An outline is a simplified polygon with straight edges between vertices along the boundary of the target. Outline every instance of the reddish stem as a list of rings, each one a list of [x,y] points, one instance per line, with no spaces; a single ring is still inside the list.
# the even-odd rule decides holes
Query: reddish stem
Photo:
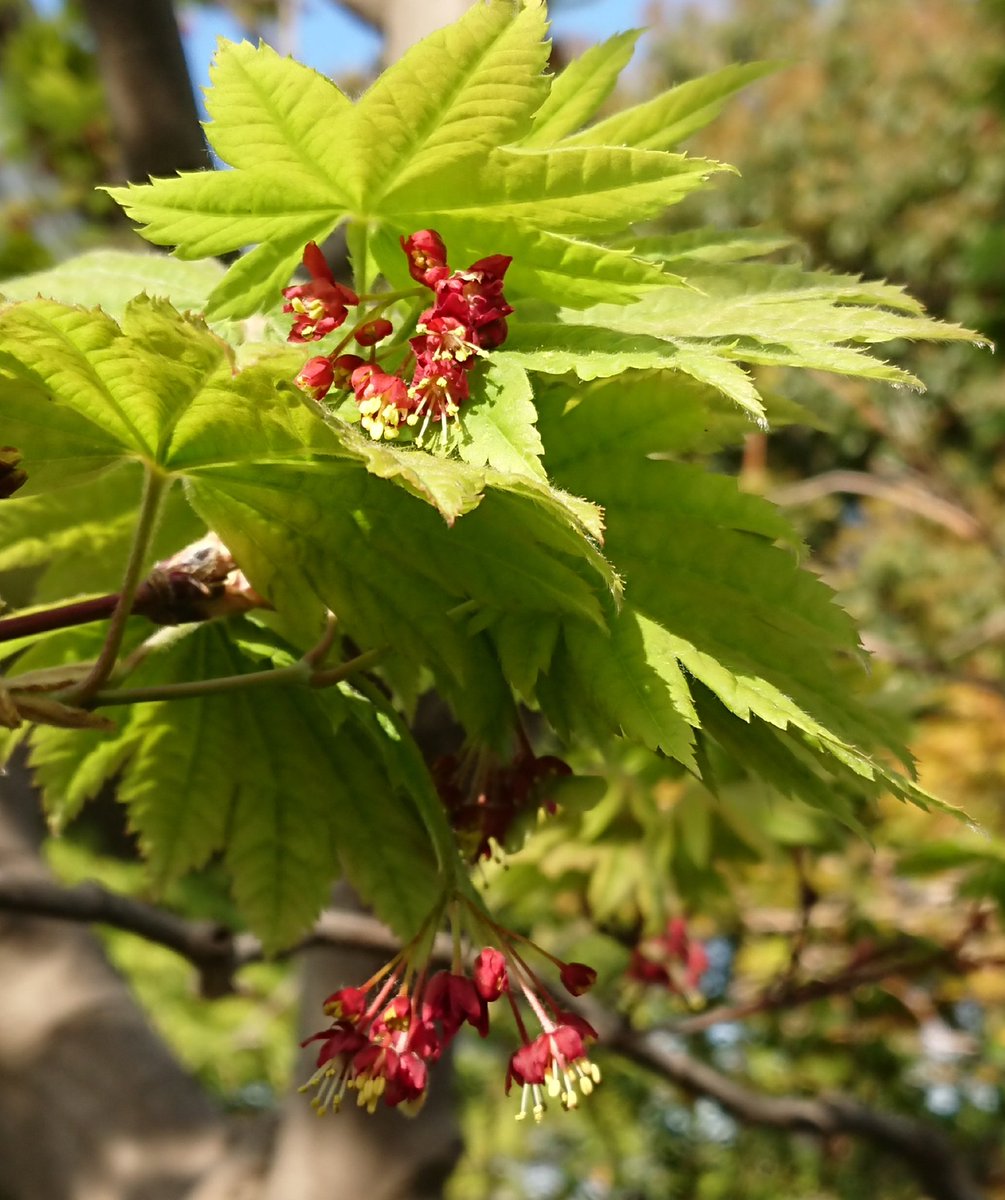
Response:
[[[32,612],[0,619],[0,643],[110,618],[116,607],[119,597],[118,592]]]

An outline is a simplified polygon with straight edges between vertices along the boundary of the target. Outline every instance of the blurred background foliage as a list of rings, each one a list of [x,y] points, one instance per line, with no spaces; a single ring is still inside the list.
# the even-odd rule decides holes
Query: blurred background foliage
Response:
[[[1000,916],[1005,903],[1005,397],[996,359],[967,347],[898,345],[891,352],[929,385],[924,396],[821,375],[772,375],[769,385],[808,411],[807,424],[749,438],[743,455],[721,464],[790,509],[821,571],[864,628],[877,704],[910,728],[923,784],[970,815],[978,829],[892,802],[880,812],[857,814],[866,836],[737,778],[715,799],[685,776],[630,754],[603,764],[585,753],[576,768],[607,777],[605,799],[587,810],[569,799],[505,865],[488,865],[484,882],[501,913],[562,955],[594,961],[607,985],[604,1001],[765,1093],[849,1092],[880,1109],[926,1116],[950,1130],[989,1197],[1005,1197],[1005,937]],[[688,147],[742,170],[675,209],[670,228],[758,226],[792,240],[780,257],[904,284],[937,315],[1005,338],[1005,1],[976,0],[729,0],[669,12],[653,4],[654,34],[622,86],[631,100],[736,60],[781,59],[779,72],[750,89]],[[454,1200],[669,1197],[678,1200],[914,1199],[920,1192],[889,1159],[851,1139],[817,1140],[741,1127],[704,1097],[685,1097],[609,1056],[605,1086],[577,1118],[551,1119],[539,1130],[515,1124],[501,1088],[504,1047],[469,1043],[458,1063],[468,1151],[451,1187]],[[122,174],[86,20],[75,0],[38,12],[25,0],[0,0],[0,278],[36,269],[97,242],[132,238],[96,185]],[[255,967],[241,974],[245,995],[211,1003],[195,997],[189,967],[126,934],[106,934],[109,951],[188,1066],[234,1107],[266,1106],[289,1082],[296,984],[283,964]],[[678,915],[711,960],[699,986],[676,991],[623,982],[632,945]],[[146,894],[127,842],[93,819],[50,845],[50,863],[68,881],[92,876],[132,894]],[[192,915],[226,916],[211,870],[166,900]],[[237,4],[240,20],[269,21],[270,4]],[[544,912],[539,902],[542,877],[552,893]]]

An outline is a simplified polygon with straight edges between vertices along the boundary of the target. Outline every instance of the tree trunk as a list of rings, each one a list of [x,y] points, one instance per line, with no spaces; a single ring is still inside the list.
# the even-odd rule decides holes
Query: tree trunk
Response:
[[[121,155],[125,179],[141,181],[152,175],[170,175],[176,171],[204,168],[210,165],[176,19],[171,0],[82,0],[83,10],[95,38],[99,65]]]

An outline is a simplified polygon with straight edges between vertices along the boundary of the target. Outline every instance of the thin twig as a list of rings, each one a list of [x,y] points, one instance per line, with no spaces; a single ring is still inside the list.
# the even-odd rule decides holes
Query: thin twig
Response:
[[[112,613],[104,643],[91,670],[83,681],[67,692],[63,699],[70,703],[81,704],[98,692],[114,670],[137,589],[141,581],[143,568],[159,516],[162,502],[172,480],[155,468],[147,466],[139,514],[117,603]]]

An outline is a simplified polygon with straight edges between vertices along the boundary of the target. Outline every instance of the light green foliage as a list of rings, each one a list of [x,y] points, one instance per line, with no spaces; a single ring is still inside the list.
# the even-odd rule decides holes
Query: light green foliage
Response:
[[[319,693],[293,681],[115,708],[117,732],[36,730],[31,755],[55,820],[64,822],[112,775],[160,886],[222,854],[239,911],[273,949],[292,941],[311,923],[340,867],[399,933],[410,934],[458,868],[451,830],[405,719],[430,685],[446,698],[472,746],[512,755],[518,696],[570,743],[634,747],[642,763],[688,775],[693,798],[675,821],[683,834],[649,847],[664,869],[681,844],[704,879],[716,851],[711,794],[738,809],[737,784],[773,787],[854,826],[866,801],[888,788],[923,805],[925,794],[869,757],[898,748],[880,720],[848,691],[858,652],[856,629],[821,581],[798,566],[799,539],[777,509],[692,459],[733,444],[775,412],[787,423],[799,410],[762,394],[748,367],[772,363],[913,383],[912,376],[871,356],[871,346],[893,338],[968,339],[966,331],[929,320],[896,288],[751,261],[779,246],[770,235],[708,231],[666,237],[635,230],[702,185],[718,164],[669,151],[766,66],[735,67],[589,126],[630,54],[635,35],[620,35],[554,80],[548,74],[543,5],[492,0],[415,48],[353,104],[324,78],[262,46],[221,44],[213,70],[208,135],[229,168],[111,190],[149,239],[190,260],[253,246],[220,280],[217,266],[151,258],[93,258],[5,285],[11,298],[46,294],[0,311],[0,413],[5,441],[22,451],[30,486],[0,507],[4,568],[41,566],[42,542],[75,564],[75,591],[107,590],[121,566],[144,471],[171,485],[149,562],[208,527],[220,536],[290,641],[241,619],[191,629],[143,652],[125,687],[163,686],[289,667],[320,634],[326,608],[351,646],[381,654],[374,679]],[[290,382],[307,355],[261,341],[241,370],[227,320],[274,308],[308,240],[322,238],[345,223],[358,283],[410,287],[398,238],[426,226],[443,234],[455,269],[489,253],[514,256],[505,287],[515,310],[508,342],[470,372],[472,396],[444,444],[374,443],[360,432],[351,403],[336,411],[308,400]],[[95,657],[102,631],[42,638],[20,666]],[[637,850],[592,884],[599,910],[617,908],[602,880],[638,876]],[[419,308],[409,296],[388,306],[401,353]],[[47,567],[38,594],[51,599],[70,579],[59,563]],[[126,627],[130,649],[146,634],[138,618]]]

